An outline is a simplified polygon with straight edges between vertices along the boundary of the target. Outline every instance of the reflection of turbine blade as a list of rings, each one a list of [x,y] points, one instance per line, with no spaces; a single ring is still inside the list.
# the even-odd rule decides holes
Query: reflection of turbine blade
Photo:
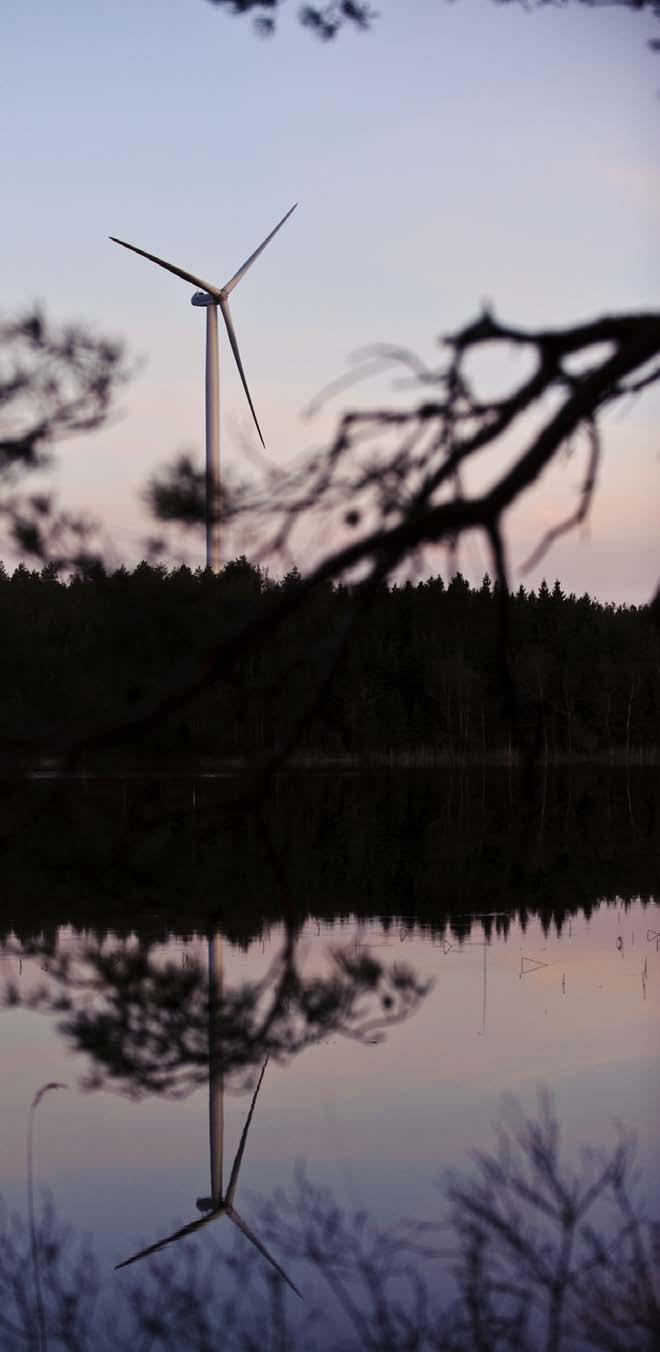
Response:
[[[258,1094],[269,1058],[266,1058],[256,1087],[253,1096],[250,1108],[233,1165],[226,1197],[227,1206],[231,1207],[238,1181],[239,1174],[248,1134]]]
[[[208,1215],[186,1225],[167,1237],[147,1247],[115,1266],[115,1270],[125,1267],[160,1250],[169,1244],[198,1230],[220,1215],[225,1214],[224,1206],[219,1206]]]
[[[249,257],[223,288],[223,292],[228,296],[283,225],[295,209],[298,204],[294,204],[276,226],[258,247]]]
[[[265,450],[265,444],[251,397],[241,359],[236,336],[227,300],[221,297],[220,306],[232,350],[243,386],[262,445]]]
[[[298,1296],[302,1299],[302,1294],[284,1270],[273,1257],[236,1210],[228,1204],[226,1210],[227,1216],[267,1260]]]
[[[527,974],[548,966],[546,962],[526,957],[521,955],[521,974]]]
[[[110,236],[111,240],[145,258],[211,295],[219,299],[220,290],[202,279],[152,254],[115,237]]]

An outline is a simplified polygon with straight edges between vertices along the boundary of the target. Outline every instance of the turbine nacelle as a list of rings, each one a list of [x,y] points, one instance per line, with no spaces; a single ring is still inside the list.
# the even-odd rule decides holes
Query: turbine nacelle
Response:
[[[199,307],[206,307],[218,304],[218,298],[204,291],[196,291],[191,298],[191,305]]]

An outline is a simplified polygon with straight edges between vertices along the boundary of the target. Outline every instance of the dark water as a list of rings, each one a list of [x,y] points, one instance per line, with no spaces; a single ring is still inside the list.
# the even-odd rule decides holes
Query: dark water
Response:
[[[506,1095],[536,1118],[541,1090],[549,1091],[560,1128],[562,1169],[578,1168],[580,1146],[615,1148],[618,1124],[635,1133],[642,1176],[638,1203],[658,1212],[657,1123],[660,1117],[657,1045],[660,1008],[659,795],[654,776],[555,777],[530,789],[504,772],[498,777],[398,776],[281,781],[268,802],[241,814],[219,810],[220,787],[212,781],[76,783],[46,802],[41,783],[15,808],[33,819],[31,841],[17,840],[8,861],[2,975],[8,1005],[2,1014],[3,1143],[1,1189],[7,1208],[25,1215],[27,1111],[38,1087],[54,1081],[69,1086],[46,1093],[34,1114],[36,1189],[49,1188],[57,1218],[72,1226],[56,1272],[55,1245],[38,1251],[48,1346],[242,1347],[445,1346],[432,1320],[414,1345],[403,1336],[422,1315],[418,1285],[440,1310],[456,1293],[457,1233],[433,1228],[448,1219],[447,1170],[473,1171],[472,1151],[491,1151]],[[0,1257],[5,1325],[3,1347],[43,1346],[29,1235],[9,1230]],[[305,1297],[300,1302],[227,1214],[117,1274],[113,1266],[202,1216],[197,1199],[224,1195],[263,1065],[232,1205]],[[83,1233],[99,1265],[70,1276]],[[544,1346],[542,1300],[524,1346]],[[592,1219],[601,1228],[613,1225],[611,1198],[602,1197]],[[66,1328],[64,1288],[83,1301]],[[455,1322],[455,1346],[473,1347],[473,1333]],[[98,1280],[101,1304],[87,1309],[82,1295]],[[558,1345],[587,1347],[565,1325]],[[216,999],[209,1022],[208,970]]]

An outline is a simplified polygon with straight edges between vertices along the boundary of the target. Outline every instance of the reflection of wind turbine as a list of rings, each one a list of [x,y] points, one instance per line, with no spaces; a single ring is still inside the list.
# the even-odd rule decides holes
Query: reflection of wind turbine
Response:
[[[160,1250],[172,1242],[196,1232],[213,1221],[226,1215],[267,1260],[299,1297],[303,1298],[299,1290],[236,1210],[234,1203],[241,1165],[256,1102],[267,1064],[267,1058],[262,1069],[253,1096],[234,1161],[227,1191],[223,1194],[223,1117],[224,1079],[222,1071],[222,1055],[218,1034],[218,1014],[222,993],[223,958],[221,935],[217,935],[209,941],[209,1120],[211,1197],[197,1199],[197,1208],[206,1214],[116,1265],[117,1269],[125,1267]]]
[[[200,289],[192,297],[192,305],[207,307],[206,348],[206,566],[217,571],[220,564],[220,546],[218,524],[214,519],[216,511],[220,477],[219,373],[218,360],[218,331],[217,308],[221,310],[228,336],[239,374],[260,439],[264,443],[245,375],[229,308],[229,295],[295,209],[295,204],[223,287],[217,287],[182,269],[154,255],[114,237],[109,237],[115,242],[149,260]]]

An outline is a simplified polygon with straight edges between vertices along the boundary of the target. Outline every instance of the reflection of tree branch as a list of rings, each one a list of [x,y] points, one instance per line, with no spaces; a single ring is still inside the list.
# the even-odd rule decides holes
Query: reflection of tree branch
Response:
[[[547,1097],[542,1100],[538,1119],[524,1119],[517,1109],[501,1127],[497,1154],[476,1156],[477,1175],[452,1178],[449,1189],[453,1223],[461,1242],[455,1271],[459,1284],[470,1290],[466,1329],[472,1331],[476,1346],[491,1346],[480,1341],[480,1320],[485,1305],[495,1308],[502,1293],[515,1300],[515,1310],[499,1314],[504,1346],[528,1346],[544,1327],[543,1345],[555,1352],[585,1335],[589,1346],[615,1349],[651,1347],[660,1327],[660,1304],[646,1257],[648,1241],[653,1247],[660,1238],[636,1212],[631,1199],[632,1154],[630,1144],[622,1140],[608,1158],[588,1151],[579,1170],[571,1173],[560,1160],[558,1128]],[[645,1294],[628,1326],[624,1345],[610,1327],[611,1341],[600,1341],[604,1327],[610,1324],[610,1311],[622,1301],[629,1311],[631,1288]],[[615,1203],[618,1226],[605,1244],[586,1218],[605,1198]],[[600,1279],[610,1291],[603,1305],[598,1300]],[[601,1321],[597,1311],[607,1308],[607,1317]],[[536,1321],[527,1329],[528,1317]]]
[[[433,1223],[381,1225],[368,1212],[345,1213],[328,1189],[317,1186],[300,1171],[291,1192],[277,1191],[261,1209],[260,1232],[291,1262],[312,1269],[328,1292],[331,1303],[292,1309],[277,1278],[238,1247],[232,1254],[191,1241],[174,1255],[160,1257],[133,1282],[122,1283],[123,1313],[113,1288],[111,1308],[100,1287],[98,1268],[89,1249],[72,1257],[70,1236],[47,1206],[38,1223],[39,1246],[45,1269],[47,1334],[78,1352],[147,1348],[173,1352],[184,1346],[204,1352],[217,1345],[218,1329],[229,1352],[261,1352],[276,1335],[290,1352],[331,1345],[346,1352],[405,1352],[538,1352],[539,1348],[560,1352],[655,1352],[660,1331],[660,1224],[648,1220],[635,1198],[631,1145],[621,1141],[609,1155],[586,1151],[580,1169],[572,1172],[560,1156],[558,1132],[547,1100],[534,1120],[510,1115],[500,1130],[498,1149],[478,1155],[473,1171],[453,1176],[449,1186],[450,1234],[440,1247],[441,1227]],[[17,1218],[0,1233],[0,1327],[7,1352],[24,1352],[34,1345],[34,1308],[24,1275],[29,1263],[29,1234]],[[450,1264],[454,1269],[457,1296],[442,1303],[441,1284]]]
[[[136,1098],[150,1092],[178,1098],[208,1080],[208,981],[197,964],[182,970],[171,962],[159,963],[148,949],[105,952],[98,945],[87,945],[79,957],[51,952],[47,958],[48,980],[23,999],[15,985],[5,991],[5,1006],[31,1008],[59,1016],[59,1030],[75,1049],[87,1054],[91,1062],[86,1087],[113,1086]],[[419,980],[411,968],[397,963],[387,967],[365,953],[355,957],[338,949],[331,951],[329,975],[304,977],[298,969],[295,930],[291,928],[280,953],[262,979],[225,990],[215,1013],[224,1077],[238,1088],[249,1086],[266,1056],[283,1063],[333,1033],[368,1043],[413,1013],[428,992],[430,983]],[[36,945],[32,950],[35,956],[45,952]]]

